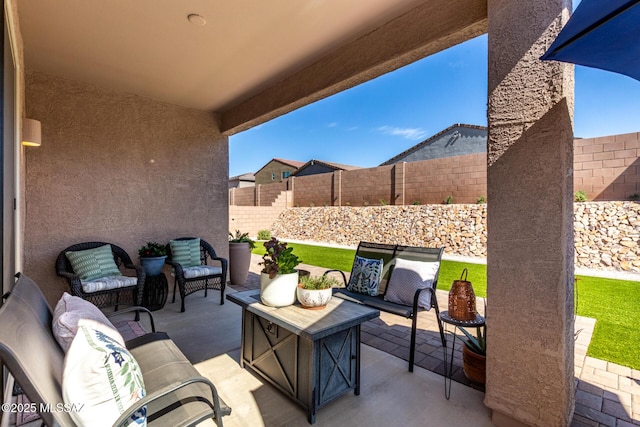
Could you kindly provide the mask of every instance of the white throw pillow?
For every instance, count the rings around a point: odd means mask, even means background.
[[[81,319],[90,319],[100,323],[107,327],[115,330],[115,328],[103,313],[93,304],[83,299],[69,294],[65,292],[56,305],[53,315],[52,324],[52,330],[55,338],[62,348],[65,353],[66,353],[78,330],[78,321]],[[124,345],[124,342],[120,336],[121,344]],[[95,328],[100,329],[99,325]],[[107,330],[102,332],[108,333]]]
[[[398,258],[397,259],[388,284],[386,293],[384,299],[387,301],[412,306],[415,294],[418,289],[431,288],[434,280],[439,268],[440,262],[429,262],[415,261]],[[427,309],[431,309],[431,293],[428,291],[422,291],[418,301],[418,306]]]
[[[97,322],[83,319],[79,321],[78,331],[65,357],[62,384],[64,402],[68,407],[76,409],[70,412],[70,416],[78,426],[111,426],[126,409],[146,395],[141,370],[133,356],[117,340],[94,328]],[[132,426],[146,426],[146,407],[133,416],[127,425]]]

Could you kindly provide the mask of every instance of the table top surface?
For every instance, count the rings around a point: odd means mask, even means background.
[[[476,314],[476,318],[472,320],[468,321],[460,320],[452,318],[447,311],[441,311],[439,317],[443,322],[457,326],[468,327],[480,327],[485,325],[485,319],[481,314]]]
[[[338,298],[331,298],[325,309],[313,310],[303,308],[299,303],[284,307],[270,307],[261,303],[259,289],[227,294],[227,299],[242,306],[247,311],[287,329],[298,335],[314,340],[328,336],[340,331],[360,324],[368,320],[379,317],[379,310],[360,304],[355,303]]]

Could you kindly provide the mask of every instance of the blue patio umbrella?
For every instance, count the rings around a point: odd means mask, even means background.
[[[562,61],[616,72],[640,80],[640,0],[582,0],[567,23],[551,46],[541,59]]]

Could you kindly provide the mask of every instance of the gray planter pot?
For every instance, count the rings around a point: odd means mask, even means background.
[[[251,258],[251,250],[249,244],[245,242],[239,243],[233,243],[229,242],[229,277],[231,285],[241,285],[245,284],[248,276]]]

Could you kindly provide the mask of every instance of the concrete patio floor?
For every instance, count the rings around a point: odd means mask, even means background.
[[[186,313],[180,313],[179,296],[173,304],[170,297],[164,308],[153,313],[157,329],[167,332],[202,374],[213,381],[222,397],[232,409],[232,414],[222,420],[225,426],[304,426],[308,424],[305,410],[287,398],[272,386],[239,366],[241,323],[241,307],[228,301],[219,305],[219,292],[210,290],[206,299],[201,291],[186,297]],[[407,371],[407,362],[393,355],[363,344],[361,390],[359,397],[349,392],[318,410],[316,426],[378,426],[401,425],[410,426],[435,425],[456,425],[491,426],[489,410],[483,405],[484,393],[453,381],[450,401],[445,399],[443,376],[417,366],[412,374]],[[228,292],[243,290],[231,285]],[[249,282],[257,280],[257,275],[251,274]]]
[[[317,425],[395,425],[490,425],[489,412],[482,404],[484,396],[482,387],[469,382],[462,374],[460,345],[456,345],[453,388],[449,402],[444,398],[443,357],[435,316],[432,311],[419,314],[417,340],[416,371],[412,374],[408,372],[410,320],[386,313],[362,325],[363,357],[362,391],[360,396],[345,395],[318,411]],[[284,397],[274,388],[239,367],[241,308],[228,301],[220,307],[218,291],[211,291],[206,300],[201,292],[186,297],[186,313],[179,313],[179,296],[173,305],[170,298],[164,309],[154,312],[158,330],[166,330],[189,359],[208,377],[214,380],[222,396],[233,409],[232,415],[224,419],[225,425],[308,425],[304,411]],[[627,427],[640,424],[640,371],[585,356],[595,324],[595,319],[577,317],[575,325],[576,334],[575,351],[576,407],[572,427],[590,426]],[[254,255],[248,280],[243,286],[228,286],[228,292],[259,288],[259,257]],[[322,274],[326,269],[313,266],[299,265],[314,275]],[[439,290],[438,299],[440,308],[447,308],[447,293]],[[480,300],[477,305],[481,309],[483,305]]]

